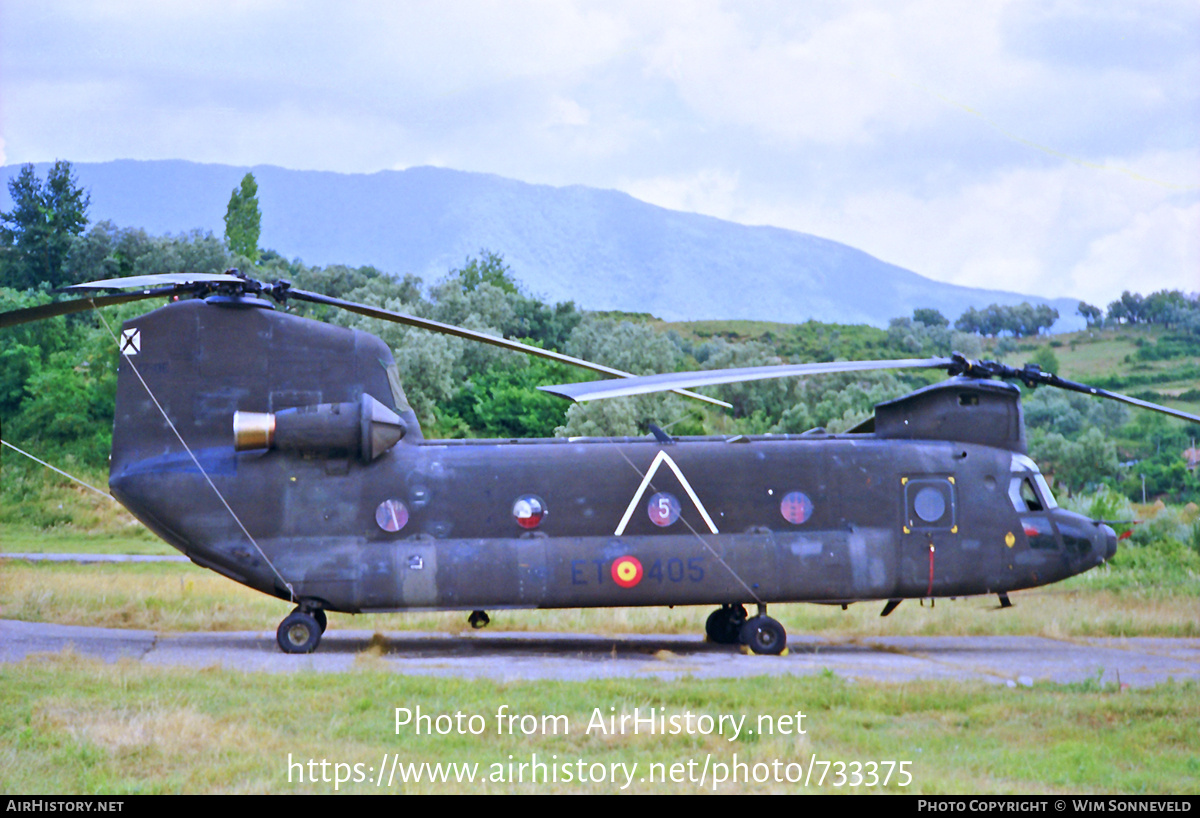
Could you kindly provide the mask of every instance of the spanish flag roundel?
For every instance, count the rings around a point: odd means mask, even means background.
[[[630,588],[639,584],[643,576],[643,567],[639,560],[632,556],[623,556],[614,561],[611,568],[611,574],[614,581],[621,587]]]

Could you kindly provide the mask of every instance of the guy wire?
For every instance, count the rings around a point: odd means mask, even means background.
[[[711,546],[705,539],[688,521],[681,513],[680,519],[688,529],[726,570],[741,584],[754,600],[756,604],[764,604],[761,599],[750,586],[742,578]],[[644,478],[645,474],[632,462],[615,439],[610,437],[609,440],[615,444],[617,450],[631,467],[639,476]],[[649,488],[657,490],[651,481]]]
[[[118,502],[112,495],[93,486],[44,461],[8,442],[0,439],[0,444],[7,446],[34,461],[69,479],[114,502]]]
[[[119,352],[128,363],[174,434],[206,481],[247,538],[280,581],[289,591],[290,601],[295,602],[295,594],[293,586],[285,580],[257,543],[206,472],[161,405],[140,373],[129,354],[120,351],[120,342],[103,315],[96,308],[96,314],[100,316],[102,322],[118,347]],[[93,299],[92,304],[96,306]]]

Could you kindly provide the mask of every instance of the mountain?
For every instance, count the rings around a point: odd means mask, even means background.
[[[290,170],[264,165],[247,168],[187,161],[120,161],[74,164],[79,182],[91,192],[91,221],[111,220],[119,226],[140,227],[153,234],[201,229],[223,236],[223,217],[231,193],[248,169],[256,176],[263,219],[260,245],[309,264],[372,265],[392,273],[415,273],[433,282],[483,248],[500,253],[528,290],[550,301],[573,300],[583,308],[648,312],[668,320],[741,319],[866,323],[880,326],[919,307],[934,307],[953,320],[969,307],[1030,302],[1052,304],[1062,316],[1055,330],[1073,329],[1083,321],[1074,314],[1078,301],[968,288],[936,282],[842,244],[803,233],[773,227],[749,226],[647,204],[623,193],[580,186],[557,187],[534,185],[491,175],[429,167],[361,174]],[[6,185],[0,193],[0,211],[12,208]],[[0,167],[5,182],[17,174],[19,165]],[[34,167],[43,179],[48,163]]]

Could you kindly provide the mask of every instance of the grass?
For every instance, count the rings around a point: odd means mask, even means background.
[[[107,474],[79,469],[76,477],[98,490],[93,490],[52,473],[16,455],[6,452],[0,485],[0,553],[10,552],[62,553],[84,548],[100,553],[163,554],[177,553],[156,537],[112,498],[97,491],[107,491]]]
[[[770,611],[791,632],[846,638],[894,635],[1040,635],[1058,638],[1139,636],[1200,637],[1200,548],[1193,540],[1198,525],[1191,509],[1123,506],[1112,515],[1148,520],[1120,550],[1113,564],[1048,587],[1011,594],[1015,607],[1000,611],[993,596],[940,601],[932,609],[909,600],[886,618],[879,617],[881,603],[860,603],[847,609],[807,604],[773,605]],[[133,628],[160,631],[273,631],[292,606],[187,563],[113,564],[72,564],[4,560],[0,565],[0,618],[71,625]],[[13,503],[0,512],[0,552],[178,554],[153,536],[115,502],[73,484],[5,466],[4,497]],[[611,635],[627,633],[701,633],[709,609],[704,607],[494,612],[493,628],[508,631],[570,631]],[[359,617],[331,613],[331,628],[460,632],[468,627],[462,613],[407,613]],[[61,511],[67,520],[46,523],[45,516]],[[1071,503],[1087,514],[1086,497]],[[93,486],[103,481],[92,474]]]
[[[1200,637],[1200,550],[1177,539],[1195,527],[1193,511],[1130,506],[1119,514],[1150,520],[1123,546],[1112,564],[1048,587],[1011,594],[1015,607],[1000,611],[993,596],[940,601],[932,608],[910,600],[884,619],[879,616],[882,603],[859,603],[844,611],[838,607],[806,604],[772,605],[771,612],[790,632],[849,638],[895,635],[1041,635],[1055,638],[1145,636]],[[3,560],[0,572],[0,618],[70,625],[143,629],[167,632],[200,631],[273,631],[292,606],[187,563],[81,564]],[[73,486],[48,486],[46,499],[31,508],[64,505],[79,522],[42,528],[9,520],[0,525],[0,552],[178,554],[151,535],[118,505]],[[562,631],[613,635],[629,633],[702,633],[708,607],[651,608],[493,612],[493,628],[508,631]],[[329,614],[332,628],[459,632],[467,629],[465,615],[455,612],[357,616]]]
[[[1137,355],[1140,349],[1158,344],[1175,332],[1156,325],[1130,325],[1121,327],[1018,339],[984,339],[984,358],[999,358],[1005,363],[1019,367],[1030,360],[1040,348],[1050,346],[1060,364],[1058,375],[1087,383],[1118,380],[1109,387],[1121,392],[1150,390],[1159,397],[1149,399],[1181,409],[1195,411],[1195,402],[1177,400],[1177,396],[1200,388],[1194,356],[1168,357],[1158,360],[1145,360]],[[770,344],[779,355],[821,359],[830,355],[846,359],[881,357],[878,351],[887,344],[885,331],[863,325],[803,324],[781,324],[761,321],[714,320],[673,323],[656,322],[660,329],[673,331],[696,344],[716,337],[735,342],[758,341]],[[995,352],[999,344],[1016,348],[1005,355]]]
[[[484,774],[530,757],[646,765],[744,761],[808,764],[812,757],[829,761],[911,760],[912,785],[856,786],[809,786],[775,782],[724,784],[719,792],[1052,793],[1168,794],[1193,792],[1200,777],[1200,686],[1192,683],[1123,690],[1092,682],[1012,688],[957,683],[855,684],[834,676],[672,681],[513,682],[409,677],[381,671],[368,648],[351,674],[268,674],[163,668],[124,662],[107,665],[67,652],[0,666],[0,793],[329,793],[333,783],[288,780],[288,756],[377,767],[386,752],[412,763],[478,762]],[[1016,607],[998,611],[995,598],[941,600],[933,609],[908,601],[884,619],[877,604],[837,608],[808,605],[771,606],[788,631],[851,640],[877,636],[1030,634],[1065,639],[1096,636],[1199,636],[1200,569],[1176,536],[1175,548],[1150,541],[1123,547],[1113,565],[1052,586],[1011,595]],[[224,630],[273,631],[290,606],[187,564],[70,565],[0,560],[0,618],[171,631]],[[5,459],[0,551],[174,554],[115,504],[73,484],[59,486]],[[735,742],[704,736],[604,736],[582,732],[595,708],[622,713],[651,706],[716,715],[808,713],[806,735],[746,736]],[[495,629],[597,633],[700,633],[708,608],[498,612],[492,616]],[[395,734],[393,708],[421,706],[426,712],[493,715],[504,704],[517,713],[568,716],[571,735],[498,736],[490,720],[482,736]],[[1093,338],[1056,336],[1063,375],[1082,380],[1107,373],[1137,349],[1139,327]],[[332,616],[329,627],[456,632],[467,629],[463,613]],[[610,782],[432,784],[427,781],[389,790],[409,792],[615,792]],[[695,338],[730,333],[739,337],[781,336],[779,327],[702,326]],[[701,791],[695,782],[635,783],[635,792],[690,793]],[[829,342],[822,333],[796,333],[786,341],[805,349]],[[1011,357],[1022,363],[1044,339],[1036,339]],[[340,791],[380,792],[365,782],[342,785]],[[1176,361],[1146,362],[1150,372],[1180,364]],[[1197,384],[1154,384],[1154,389],[1193,389]],[[81,476],[104,488],[104,475]]]
[[[792,324],[747,320],[705,320],[685,322],[655,322],[654,326],[661,331],[672,331],[696,345],[717,338],[736,343],[755,341],[770,345],[776,353],[790,360],[804,360],[867,359],[881,357],[887,342],[886,332],[878,328],[864,325],[829,324],[810,321],[800,324]]]
[[[1150,392],[1144,399],[1193,413],[1198,409],[1194,401],[1182,400],[1177,397],[1200,388],[1194,356],[1166,358],[1161,360],[1143,360],[1138,357],[1138,349],[1158,343],[1173,332],[1159,326],[1131,325],[1113,329],[1091,330],[1019,340],[1015,351],[1001,357],[1005,363],[1019,367],[1031,359],[1038,349],[1049,345],[1060,364],[1058,372],[1062,377],[1108,388],[1124,394]],[[988,346],[993,349],[999,341],[987,341]]]
[[[1102,568],[1049,587],[1011,594],[1015,607],[1001,611],[992,596],[939,601],[933,608],[909,600],[886,618],[879,617],[880,603],[860,603],[843,612],[839,607],[800,604],[771,606],[771,612],[790,632],[839,637],[864,637],[894,635],[1039,635],[1061,638],[1100,636],[1200,637],[1196,613],[1200,588],[1195,575],[1165,569],[1159,561],[1127,569]],[[255,592],[191,564],[62,564],[8,560],[0,573],[0,618],[71,625],[130,628],[163,631],[272,631],[291,608],[287,603]],[[493,628],[508,631],[561,631],[604,634],[643,633],[700,633],[709,609],[701,607],[607,609],[493,612]],[[329,614],[331,628],[460,632],[469,628],[462,612],[359,615]]]
[[[60,525],[45,529],[36,529],[22,526],[0,525],[0,553],[41,553],[46,554],[67,553],[158,555],[179,555],[178,551],[156,538],[139,525],[123,534],[100,533],[88,535],[69,525]]]
[[[1124,691],[1095,684],[1022,688],[928,682],[891,685],[847,682],[830,674],[799,678],[755,678],[736,681],[682,680],[666,684],[637,680],[499,682],[408,677],[375,671],[368,660],[349,674],[251,674],[218,669],[174,670],[124,663],[105,665],[67,653],[0,667],[0,791],[11,793],[329,793],[337,762],[350,778],[357,763],[367,781],[339,784],[338,791],[427,793],[618,792],[614,783],[509,783],[510,764],[537,758],[561,764],[638,764],[631,792],[690,793],[713,789],[713,782],[641,782],[653,762],[698,777],[704,763],[763,763],[798,764],[805,773],[813,757],[819,760],[809,784],[724,782],[717,790],[725,793],[798,792],[985,793],[1192,793],[1200,768],[1195,739],[1200,723],[1200,689],[1190,683]],[[744,726],[754,729],[760,717],[805,713],[804,735],[690,735],[604,734],[586,729],[595,715],[645,713],[651,706],[671,715],[747,716]],[[477,763],[485,776],[503,774],[505,780],[476,783],[411,783],[381,790],[374,785],[386,753],[405,763]],[[822,761],[865,762],[907,761],[912,783],[901,787],[896,772],[887,786],[835,786],[837,767],[817,786]],[[410,726],[395,727],[395,707],[437,714],[478,716],[479,735],[416,735]],[[538,730],[531,735],[498,733],[495,715],[503,705],[513,714],[565,717],[569,733]],[[308,768],[288,768],[291,761],[327,760],[329,783],[308,781]]]
[[[770,611],[791,632],[846,638],[894,635],[1041,635],[1055,638],[1145,636],[1200,637],[1200,548],[1196,539],[1196,512],[1190,508],[1135,506],[1120,498],[1120,509],[1096,509],[1095,514],[1147,520],[1121,548],[1111,564],[1051,586],[1010,594],[1015,607],[999,611],[994,596],[939,601],[934,608],[909,600],[886,618],[879,617],[881,603],[859,603],[842,612],[839,607],[807,604],[773,605]],[[82,564],[3,560],[0,572],[0,618],[71,625],[133,628],[160,631],[272,631],[292,607],[188,563]],[[83,506],[80,525],[56,525],[46,529],[10,521],[0,525],[0,552],[178,554],[139,526],[125,511],[94,495],[69,488],[49,487],[51,505],[59,498]],[[651,608],[493,612],[493,628],[508,631],[569,631],[613,635],[627,633],[701,633],[708,607]],[[467,629],[465,615],[455,612],[355,616],[330,613],[331,628],[457,632]],[[1070,505],[1091,514],[1087,498],[1074,498]]]

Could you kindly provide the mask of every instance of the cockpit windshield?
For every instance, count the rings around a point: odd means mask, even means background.
[[[1018,454],[1012,454],[1013,477],[1010,482],[1009,493],[1010,499],[1018,512],[1035,512],[1056,509],[1058,505],[1047,482],[1035,463],[1028,457]]]

